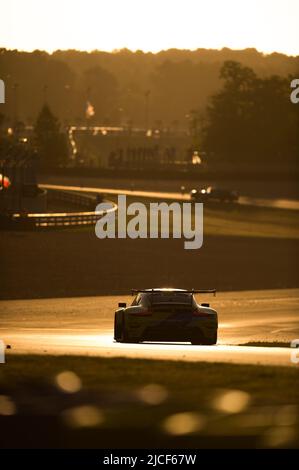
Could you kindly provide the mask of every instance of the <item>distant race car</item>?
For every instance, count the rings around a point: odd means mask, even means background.
[[[214,187],[210,186],[210,187],[199,189],[201,190],[193,189],[190,194],[192,200],[200,202],[214,201],[227,202],[237,202],[239,198],[237,191]]]
[[[130,343],[136,343],[144,341],[169,341],[190,342],[195,345],[212,345],[217,343],[218,319],[217,312],[206,303],[199,304],[198,305],[193,294],[210,293],[216,294],[216,290],[189,290],[161,288],[163,289],[156,289],[133,290],[134,299],[130,307],[124,303],[119,303],[119,308],[115,311],[114,334],[114,338],[117,342]]]

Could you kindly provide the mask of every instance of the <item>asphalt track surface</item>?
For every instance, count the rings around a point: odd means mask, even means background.
[[[115,189],[96,187],[84,187],[47,184],[41,184],[40,186],[46,189],[67,190],[79,192],[103,193],[107,195],[117,195],[121,194],[123,195],[150,199],[169,200],[173,200],[186,202],[190,201],[190,194],[186,194],[171,192],[162,192],[146,191],[122,189]],[[273,199],[257,198],[241,196],[239,199],[238,204],[250,206],[285,209],[292,210],[299,210],[299,201],[290,199]]]
[[[8,353],[23,354],[39,354],[72,355],[150,359],[215,362],[227,362],[243,364],[254,364],[299,367],[290,359],[295,357],[299,363],[299,350],[289,347],[290,343],[299,338],[299,289],[289,289],[287,290],[275,290],[220,293],[210,299],[211,305],[218,310],[219,318],[219,340],[217,346],[193,346],[187,343],[157,343],[125,344],[115,343],[113,339],[113,325],[114,311],[119,301],[131,302],[132,297],[111,296],[51,299],[17,300],[1,301],[0,338],[5,344],[10,346]],[[245,343],[284,343],[287,347],[250,346]],[[208,296],[202,296],[201,300],[208,301]]]

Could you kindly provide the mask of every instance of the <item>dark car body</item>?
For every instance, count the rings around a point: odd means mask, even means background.
[[[198,304],[195,299],[194,293],[215,293],[215,290],[188,291],[181,289],[145,289],[147,290],[134,291],[135,297],[130,307],[125,304],[119,304],[119,308],[115,311],[114,334],[114,339],[118,342],[166,341],[190,342],[193,344],[203,344],[207,345],[216,344],[217,340],[218,320],[217,312],[207,304]]]
[[[211,201],[226,202],[237,202],[239,198],[238,191],[221,188],[211,187],[210,187],[199,189],[201,190],[193,189],[190,194],[192,201],[205,202]]]

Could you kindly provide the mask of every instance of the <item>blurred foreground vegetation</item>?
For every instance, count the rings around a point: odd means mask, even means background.
[[[271,367],[227,364],[195,363],[167,361],[135,360],[119,358],[27,356],[21,356],[8,354],[7,363],[0,368],[0,423],[4,416],[8,425],[10,419],[15,422],[25,420],[28,431],[37,434],[33,424],[40,417],[55,416],[54,430],[63,429],[61,446],[71,446],[78,442],[87,447],[97,442],[99,448],[103,442],[113,447],[155,445],[146,441],[151,435],[160,444],[203,446],[233,446],[278,447],[295,447],[298,443],[298,430],[299,377],[296,367]],[[54,439],[49,428],[48,442],[40,443],[46,446]]]

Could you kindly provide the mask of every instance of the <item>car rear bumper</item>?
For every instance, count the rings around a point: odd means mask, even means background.
[[[165,327],[161,326],[157,327],[153,326],[144,329],[140,334],[140,339],[146,341],[178,341],[189,341],[196,335],[200,334],[207,338],[214,336],[217,331],[217,326],[206,328],[202,326],[189,326],[181,327],[169,326]]]

